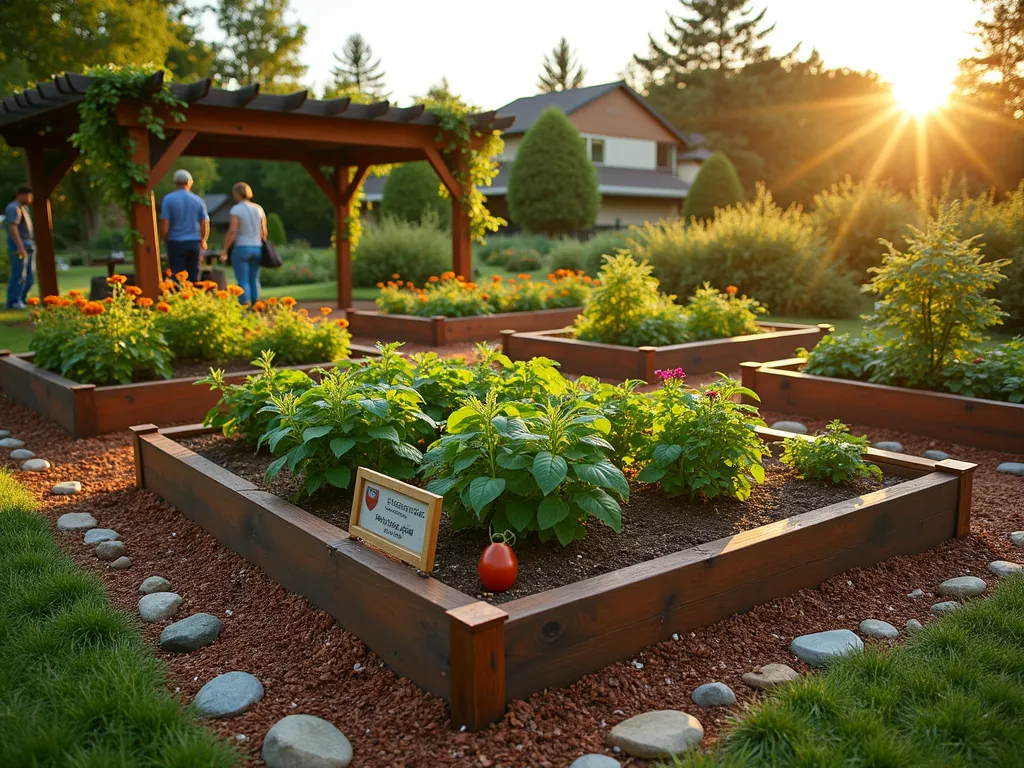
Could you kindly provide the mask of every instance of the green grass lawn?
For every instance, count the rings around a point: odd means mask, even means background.
[[[100,578],[80,570],[55,542],[45,519],[36,514],[31,496],[5,472],[0,473],[0,735],[0,766],[91,766],[111,768],[134,766],[233,766],[239,761],[234,750],[196,723],[180,703],[165,692],[165,668],[144,641],[132,618],[110,607]]]
[[[973,602],[916,633],[905,645],[887,653],[874,650],[837,660],[822,673],[802,677],[741,717],[712,753],[696,753],[673,765],[688,768],[713,768],[813,766],[969,767],[1020,766],[1024,755],[1024,576],[1005,577],[992,598]]]

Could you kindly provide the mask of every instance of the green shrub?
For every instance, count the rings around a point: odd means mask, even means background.
[[[590,227],[596,219],[600,198],[595,167],[587,155],[585,142],[566,115],[555,107],[548,107],[520,141],[515,160],[510,169],[507,201],[512,221],[527,231],[553,235]]]
[[[808,374],[855,380],[866,380],[872,361],[880,349],[877,339],[871,334],[853,336],[849,334],[829,334],[820,340],[810,354],[803,348],[797,348],[797,355],[808,360],[802,371]]]
[[[505,269],[510,272],[517,273],[523,273],[535,271],[541,269],[543,265],[541,255],[536,251],[528,248],[524,248],[515,252],[514,256],[505,262]]]
[[[440,181],[434,169],[425,161],[400,164],[392,169],[385,180],[381,205],[382,216],[389,217],[412,224],[418,224],[429,211],[446,229],[450,225],[451,203],[449,199],[441,197],[439,191]]]
[[[827,265],[824,258],[825,246],[820,234],[798,208],[780,209],[764,187],[759,185],[756,200],[721,212],[714,222],[665,221],[633,229],[629,235],[636,258],[649,261],[665,290],[678,295],[689,295],[706,282],[720,289],[733,285],[762,302],[778,315],[845,317],[856,315],[864,303],[859,290],[850,277],[835,266]]]
[[[839,485],[848,485],[857,480],[881,479],[882,471],[878,466],[866,463],[863,457],[871,444],[865,436],[857,437],[851,434],[847,425],[838,420],[834,420],[826,427],[826,432],[811,439],[797,435],[785,438],[783,442],[784,451],[779,461],[797,470],[801,479],[812,479]]]
[[[725,292],[720,292],[706,283],[689,300],[685,308],[687,339],[696,341],[731,337],[759,333],[757,317],[767,313],[767,309],[754,299],[744,296],[738,296],[735,286],[728,286]]]
[[[262,286],[283,286],[335,281],[337,274],[336,256],[333,249],[312,249],[308,243],[297,241],[289,245],[282,246],[277,249],[281,257],[282,267],[275,269],[264,269],[259,273]]]
[[[7,237],[0,232],[0,282],[5,283],[9,281],[11,272],[10,267],[10,262],[8,257],[6,241]]]
[[[367,287],[390,280],[393,274],[399,274],[405,279],[422,286],[431,275],[439,275],[451,268],[452,260],[451,242],[449,234],[438,225],[437,221],[428,216],[416,225],[387,218],[377,225],[368,227],[360,240],[353,263],[353,281],[355,285]]]
[[[519,233],[510,235],[497,234],[488,236],[483,244],[474,244],[473,253],[475,262],[485,262],[490,264],[501,265],[518,250],[525,248],[533,249],[542,255],[547,255],[556,242],[544,234],[535,234]]]
[[[285,227],[279,214],[272,212],[267,215],[267,237],[270,242],[277,246],[284,246],[288,243]]]
[[[723,152],[717,151],[703,162],[694,181],[685,198],[681,213],[683,220],[687,222],[692,218],[705,221],[713,219],[717,210],[742,203],[745,199],[744,190],[735,167]]]
[[[877,242],[882,239],[892,242],[900,249],[905,245],[903,236],[907,226],[921,224],[921,216],[913,202],[884,183],[853,182],[849,176],[843,182],[834,184],[814,197],[810,220],[826,239],[826,258],[837,263],[852,273],[858,282],[865,282],[869,277],[868,269],[881,264],[884,248]]]
[[[553,270],[560,269],[582,270],[593,277],[598,274],[603,264],[603,256],[614,255],[617,251],[629,247],[629,236],[626,230],[618,232],[612,232],[596,235],[586,242],[569,239],[558,241],[550,251],[548,267]]]

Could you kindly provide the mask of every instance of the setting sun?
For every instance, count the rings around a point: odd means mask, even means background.
[[[941,77],[936,77],[925,72],[916,72],[904,77],[897,78],[893,85],[893,95],[899,107],[909,114],[917,116],[922,116],[944,106],[949,96],[951,89],[950,83]]]

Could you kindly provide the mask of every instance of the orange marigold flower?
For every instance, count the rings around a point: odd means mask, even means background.
[[[433,283],[437,283],[440,279],[436,276],[431,276],[428,278],[428,282]]]
[[[284,306],[289,308],[295,305],[296,301],[293,297],[287,296],[281,299],[280,302]]]
[[[74,302],[77,307],[82,307],[88,301],[84,297],[80,296],[75,298]]]
[[[414,283],[411,281],[407,281],[406,283],[406,287],[410,289],[414,289],[415,287]]]
[[[508,278],[508,282],[510,285],[514,285],[515,284],[515,280],[512,278]]]
[[[567,290],[561,290],[559,295],[565,297],[569,295],[569,291]]]
[[[188,277],[188,272],[183,270],[176,273],[173,275],[180,281],[186,281]]]
[[[341,328],[347,328],[349,325],[349,321],[343,318],[336,320],[337,326]]]
[[[160,281],[159,286],[161,292],[166,292],[174,289],[175,285],[172,281]]]
[[[400,279],[400,273],[392,273],[391,277],[397,280],[399,277]]]
[[[530,280],[531,276],[525,273],[521,273],[517,275],[517,278],[521,280]]]
[[[34,306],[39,305],[40,301],[38,297],[30,297],[25,300],[28,306]]]
[[[217,290],[215,296],[219,299],[227,299],[230,294],[225,290]]]
[[[323,316],[326,316],[331,314],[332,310],[330,307],[320,307],[320,311]]]
[[[114,275],[107,278],[106,282],[110,285],[123,284],[127,281],[127,277],[124,275]]]
[[[56,295],[47,295],[43,300],[46,305],[51,306],[59,306],[61,302],[61,298]]]
[[[443,280],[449,280],[455,278],[455,273],[452,271],[449,271],[442,273],[441,278]]]
[[[724,291],[730,296],[734,296],[738,292],[738,288],[734,285],[728,285]]]
[[[385,287],[383,282],[377,282],[376,286],[379,288],[383,288]]]
[[[426,295],[424,294],[420,294],[419,299],[421,303],[426,303],[428,299]]]
[[[398,287],[402,287],[404,285],[404,281],[400,280],[399,279],[396,283],[396,284]]]
[[[242,295],[244,293],[244,289],[237,285],[230,285],[227,289],[230,294],[237,297]]]
[[[171,308],[170,304],[164,301],[160,301],[156,306],[157,310],[163,313],[168,313]]]
[[[189,290],[186,290],[181,293],[182,298],[186,299],[192,299],[194,295],[193,291]]]
[[[582,275],[584,272],[582,269],[578,269],[574,272],[578,275]]]
[[[278,301],[276,297],[272,297],[267,300],[267,304],[271,306],[275,305],[279,302]]]
[[[73,298],[82,296],[82,292],[78,290],[73,289],[68,291],[68,296]]]
[[[154,302],[152,298],[146,297],[140,297],[135,300],[135,304],[140,307],[144,308],[148,308],[152,306]]]
[[[89,301],[81,309],[82,313],[88,316],[94,316],[103,314],[104,310],[104,307],[102,303],[94,301]]]
[[[489,300],[490,296],[486,293],[482,293],[481,295],[481,299],[485,301]]]
[[[556,273],[548,273],[547,278],[550,281],[555,281],[556,279]]]
[[[304,316],[308,316],[308,310],[304,308],[300,308],[298,311],[298,314]]]
[[[167,268],[166,270],[165,268],[164,275],[167,277],[171,277],[172,273],[171,269]]]
[[[127,295],[134,296],[142,296],[142,289],[136,286],[125,286],[124,291]]]
[[[491,279],[493,283],[500,283],[502,279],[500,275],[496,274],[494,274]]]
[[[264,302],[260,300],[258,300],[252,305],[252,309],[256,311],[260,311],[264,310],[266,306]]]

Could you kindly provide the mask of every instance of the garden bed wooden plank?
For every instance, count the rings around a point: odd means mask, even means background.
[[[498,338],[502,331],[512,329],[519,331],[536,331],[563,327],[572,324],[582,309],[578,307],[451,318],[441,316],[427,317],[388,314],[376,311],[350,309],[346,311],[350,331],[354,336],[438,346],[469,341],[485,341]]]
[[[1016,453],[1024,452],[1024,404],[1018,404],[805,374],[799,370],[805,364],[801,358],[788,358],[758,363],[744,363],[741,367],[744,385],[760,395],[760,408],[824,419],[840,419],[846,423],[897,430],[984,449]]]
[[[8,398],[33,410],[58,424],[78,439],[124,430],[139,423],[192,422],[203,418],[219,401],[221,393],[194,384],[206,376],[196,376],[119,385],[99,386],[78,383],[32,364],[32,353],[13,354],[0,349],[0,388]],[[379,354],[374,347],[351,345],[352,358],[375,356]],[[227,383],[237,383],[259,371],[252,369],[224,375]],[[284,367],[310,372],[317,368],[330,367],[329,362]]]
[[[545,357],[558,361],[563,372],[621,380],[633,378],[653,383],[656,370],[681,368],[689,374],[736,370],[740,363],[758,356],[766,357],[772,352],[791,354],[799,347],[812,347],[832,329],[827,325],[810,326],[797,324],[760,323],[765,332],[729,338],[694,342],[674,345],[630,347],[619,345],[577,340],[569,328],[529,332],[518,331],[502,333],[503,352],[513,360],[526,360],[536,357]]]

